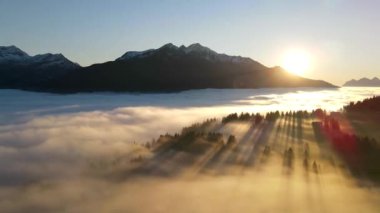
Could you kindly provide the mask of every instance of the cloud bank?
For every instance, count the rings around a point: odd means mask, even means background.
[[[15,212],[32,211],[37,212],[68,211],[72,212],[95,211],[99,208],[104,212],[119,211],[126,208],[136,212],[147,203],[154,203],[151,208],[145,208],[145,212],[164,211],[167,206],[177,210],[181,207],[164,202],[177,197],[171,194],[170,190],[177,194],[181,186],[191,194],[182,194],[183,202],[196,199],[197,195],[193,188],[204,187],[203,194],[208,189],[216,191],[226,183],[233,191],[233,185],[239,183],[229,179],[206,187],[210,180],[193,183],[177,180],[173,182],[166,180],[139,180],[121,183],[105,178],[107,174],[118,173],[131,167],[130,160],[137,155],[150,155],[150,151],[140,145],[157,137],[161,134],[178,132],[183,127],[207,118],[220,117],[233,112],[263,112],[275,110],[304,109],[309,110],[318,107],[324,107],[330,110],[336,110],[349,100],[358,100],[372,95],[378,91],[360,91],[352,89],[347,92],[326,90],[321,92],[313,91],[296,91],[278,94],[273,90],[251,95],[243,89],[241,94],[226,95],[227,97],[216,96],[215,90],[208,91],[200,97],[192,93],[173,95],[160,95],[155,98],[149,97],[154,103],[150,106],[148,101],[139,97],[133,97],[131,106],[121,107],[126,103],[121,101],[115,103],[115,99],[109,98],[111,103],[97,107],[92,104],[100,101],[77,102],[78,98],[60,105],[49,108],[50,104],[37,103],[32,107],[14,107],[21,103],[27,105],[29,100],[2,102],[10,104],[1,107],[0,138],[0,209],[5,212]],[[217,196],[211,203],[209,207],[203,204],[202,208],[206,210],[215,204],[222,205],[229,197]],[[160,194],[153,194],[157,190],[166,190],[161,187],[168,187],[169,191],[165,191],[163,196],[171,199],[162,199]],[[53,96],[52,102],[71,98]],[[367,199],[369,194],[360,194],[360,200]],[[244,188],[239,188],[236,194],[245,194]],[[365,202],[378,201],[376,196]],[[186,98],[189,106],[183,106]],[[259,200],[260,195],[251,195]],[[338,186],[339,190],[343,190],[345,186]],[[124,96],[116,96],[118,100]],[[259,187],[256,183],[251,187]],[[264,180],[258,183],[266,184]],[[188,208],[189,212],[195,209]],[[126,199],[131,201],[123,203]]]

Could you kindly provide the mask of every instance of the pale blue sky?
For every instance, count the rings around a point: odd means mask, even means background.
[[[280,65],[282,56],[287,49],[296,48],[309,51],[313,59],[313,69],[306,73],[306,77],[321,79],[340,84],[352,78],[380,76],[380,0],[312,0],[276,1],[264,0],[260,1],[248,0],[155,0],[91,0],[0,0],[0,46],[13,44],[32,55],[45,52],[62,53],[71,60],[86,65],[113,60],[129,50],[141,50],[158,47],[169,42],[179,45],[198,42],[219,52],[250,57],[268,66]]]

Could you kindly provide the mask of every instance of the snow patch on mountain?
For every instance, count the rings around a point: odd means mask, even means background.
[[[140,51],[129,51],[124,54],[124,55],[117,59],[117,60],[121,61],[125,61],[129,60],[133,58],[140,58],[148,56],[152,54],[156,50],[152,49],[148,49],[150,50]]]
[[[30,56],[26,53],[20,49],[15,46],[0,46],[0,63],[5,64],[9,64],[27,66],[36,66],[40,68],[47,68],[54,67],[68,69],[73,69],[81,66],[76,63],[72,62],[66,58],[61,54],[53,54],[49,53],[45,54],[39,54],[34,56]]]
[[[210,61],[222,62],[241,63],[246,63],[255,62],[251,59],[246,57],[236,56],[230,56],[225,54],[221,54],[207,47],[200,45],[202,44],[196,43],[192,44],[186,47],[187,46],[181,45],[179,48],[171,43],[168,43],[157,49],[151,49],[143,51],[128,51],[122,56],[116,59],[118,61],[127,61],[132,59],[148,57],[148,56],[164,51],[170,51],[168,55],[179,54],[192,55],[196,55]]]
[[[7,62],[24,60],[30,58],[30,56],[29,55],[18,48],[14,46],[0,46],[0,62]]]

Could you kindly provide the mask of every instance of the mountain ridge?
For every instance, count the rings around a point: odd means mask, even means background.
[[[377,77],[375,77],[371,79],[365,77],[358,80],[353,79],[344,83],[343,86],[360,87],[380,87],[380,79]]]
[[[125,61],[136,58],[137,57],[146,57],[163,50],[174,50],[179,52],[183,54],[202,54],[207,55],[209,60],[219,60],[221,61],[230,59],[230,60],[234,62],[251,61],[255,61],[248,57],[236,56],[232,56],[222,53],[218,53],[215,51],[207,47],[203,46],[199,43],[195,43],[191,44],[187,47],[183,45],[179,46],[179,47],[171,43],[168,43],[156,49],[151,49],[140,51],[128,51],[123,55],[115,60],[120,61]],[[254,62],[258,63],[257,61]]]
[[[7,88],[22,89],[35,88],[38,84],[43,83],[49,80],[56,79],[64,75],[73,70],[81,68],[80,65],[71,61],[61,54],[54,54],[48,53],[31,56],[14,45],[9,46],[1,46],[0,49],[0,88]]]
[[[10,88],[57,92],[82,92],[105,91],[128,92],[167,92],[194,89],[217,88],[252,88],[275,87],[336,87],[324,81],[308,79],[290,74],[280,67],[269,68],[258,62],[246,57],[228,55],[219,53],[198,43],[187,46],[178,46],[168,43],[156,49],[150,49],[142,51],[128,51],[115,60],[83,67],[67,59],[61,54],[42,54],[31,57],[17,47],[7,48],[22,57],[32,59],[33,63],[27,64],[19,75],[14,76],[12,72],[4,70],[4,63],[0,63],[0,74],[13,76],[11,83],[0,81],[0,88]],[[61,65],[66,63],[70,65],[63,69]],[[19,67],[20,61],[11,62]],[[29,82],[28,77],[35,80]]]

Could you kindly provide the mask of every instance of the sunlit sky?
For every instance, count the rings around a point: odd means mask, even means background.
[[[150,0],[129,1],[125,0],[67,0],[63,1],[53,0],[0,0],[0,46],[15,45],[32,55],[45,52],[61,53],[71,60],[77,62],[83,66],[113,60],[129,50],[141,50],[158,47],[170,42],[176,45],[187,45],[198,42],[219,52],[250,57],[268,66],[281,65],[285,53],[293,49],[301,50],[308,54],[312,63],[309,70],[301,74],[306,77],[326,80],[339,85],[352,78],[380,76],[380,23],[380,0],[320,0],[278,1],[264,0],[260,1],[248,0]]]

